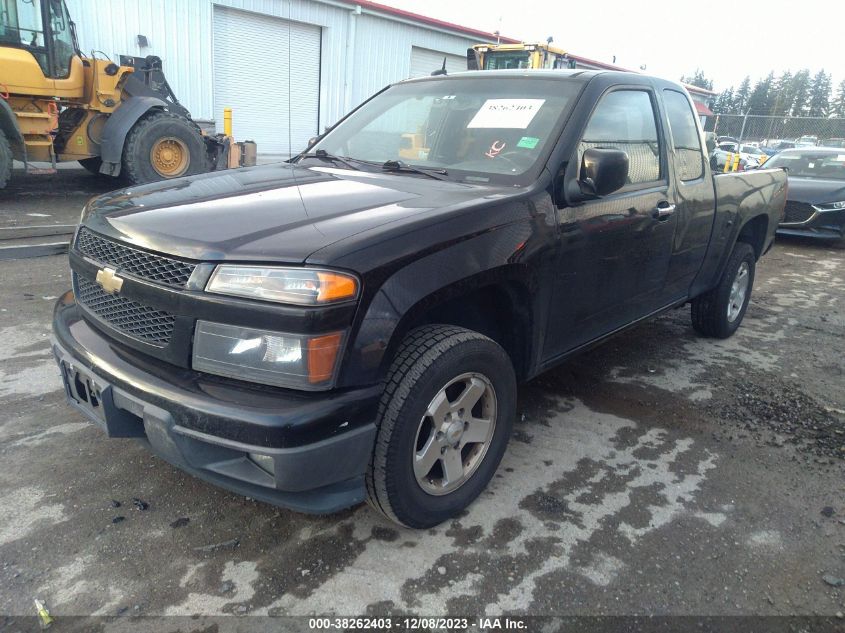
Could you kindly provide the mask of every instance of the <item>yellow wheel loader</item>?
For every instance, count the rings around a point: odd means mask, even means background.
[[[144,58],[121,56],[118,63],[80,52],[75,29],[63,0],[0,0],[0,189],[10,178],[13,158],[23,162],[28,172],[53,172],[57,161],[78,161],[91,172],[119,178],[133,184],[154,181],[254,163],[255,144],[234,142],[228,129],[226,134],[206,136],[174,95],[163,74],[161,60],[152,56]],[[31,162],[51,162],[52,169],[33,169]]]
[[[550,41],[546,43],[492,44],[477,44],[467,50],[467,70],[536,69],[554,69],[575,68],[575,60],[570,58],[564,50],[552,46]]]

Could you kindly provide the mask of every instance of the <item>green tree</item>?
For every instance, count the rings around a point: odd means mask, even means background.
[[[737,113],[744,113],[746,110],[751,90],[750,77],[746,76],[740,84],[739,88],[735,91],[733,106],[733,111]]]
[[[839,85],[837,91],[836,96],[831,105],[831,115],[838,117],[845,117],[845,79]]]
[[[803,69],[795,74],[791,83],[791,88],[793,95],[793,102],[789,114],[793,116],[806,116],[809,109],[809,97],[811,80],[809,70]]]
[[[716,98],[712,108],[711,108],[714,114],[728,114],[733,113],[734,91],[732,87],[721,92]]]
[[[773,86],[772,95],[772,100],[770,110],[770,115],[781,116],[787,115],[791,109],[794,101],[793,84],[792,86],[793,77],[792,73],[787,70],[781,74]]]
[[[831,76],[822,69],[814,76],[809,90],[808,107],[808,112],[809,116],[818,117],[824,117],[828,116],[830,108],[830,100],[832,88]]]
[[[713,84],[712,80],[707,79],[702,70],[697,68],[692,76],[682,76],[680,79],[681,82],[709,90],[713,90]]]
[[[770,72],[766,78],[758,81],[751,92],[747,101],[746,110],[753,114],[758,114],[762,115],[766,114],[770,111],[773,96],[772,92],[774,81],[774,73]]]

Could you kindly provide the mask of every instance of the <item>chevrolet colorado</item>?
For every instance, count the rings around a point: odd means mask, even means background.
[[[366,500],[389,519],[414,528],[430,527],[460,512],[484,490],[503,456],[516,414],[516,386],[634,323],[690,302],[693,328],[706,337],[729,337],[739,326],[748,305],[758,260],[770,247],[786,201],[786,173],[774,169],[712,176],[695,110],[683,86],[647,76],[614,72],[530,70],[473,72],[403,81],[367,100],[289,162],[203,175],[117,190],[88,202],[69,253],[73,287],[55,308],[53,345],[70,403],[103,427],[110,437],[139,437],[164,460],[220,486],[277,505],[308,512],[332,512]]]

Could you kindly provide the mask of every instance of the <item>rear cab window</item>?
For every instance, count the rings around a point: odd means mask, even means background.
[[[672,141],[676,157],[676,165],[679,179],[683,181],[697,180],[704,175],[703,156],[701,139],[695,119],[695,115],[686,96],[679,91],[666,89],[663,93]]]

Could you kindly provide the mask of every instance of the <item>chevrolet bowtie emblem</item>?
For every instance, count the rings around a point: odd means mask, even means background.
[[[124,280],[116,275],[116,270],[107,267],[98,271],[96,277],[96,281],[103,289],[106,293],[111,294],[117,293],[121,290]]]

